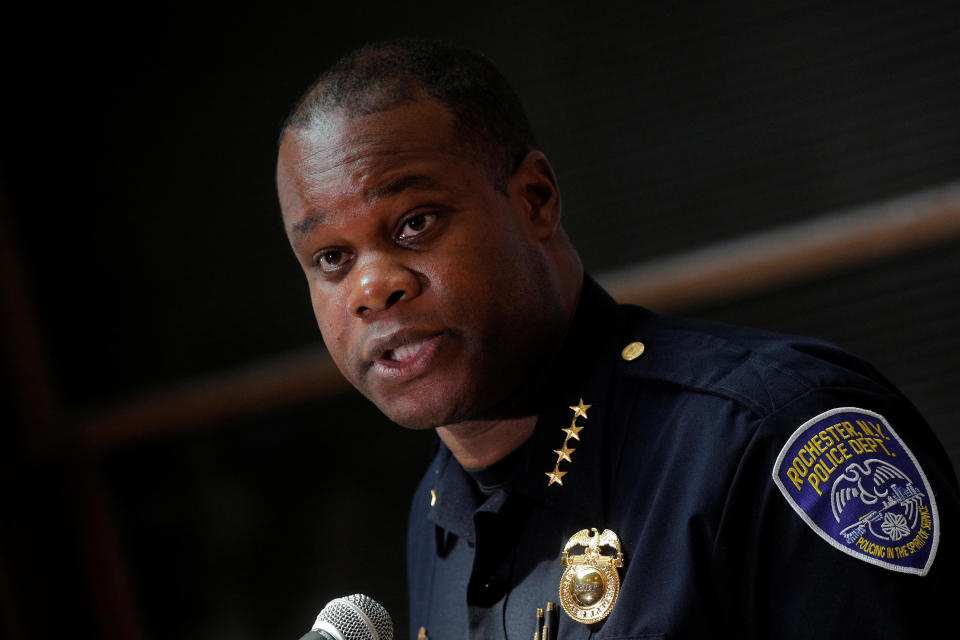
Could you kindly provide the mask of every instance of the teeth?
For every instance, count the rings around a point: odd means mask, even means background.
[[[423,341],[419,341],[411,344],[404,345],[395,349],[388,353],[389,357],[396,361],[404,361],[416,355],[423,343]]]

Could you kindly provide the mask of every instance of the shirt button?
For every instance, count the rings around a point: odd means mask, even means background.
[[[627,361],[631,361],[634,360],[644,353],[645,347],[644,343],[638,341],[629,343],[623,350],[621,354],[623,359]]]

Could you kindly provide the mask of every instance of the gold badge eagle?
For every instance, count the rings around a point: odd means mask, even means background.
[[[574,534],[563,547],[562,558],[565,568],[559,587],[559,597],[564,610],[573,620],[585,624],[597,623],[607,617],[612,610],[619,595],[620,583],[617,569],[623,567],[623,556],[619,539],[616,534],[607,529],[600,534],[596,528],[582,530]],[[571,555],[570,550],[578,546],[583,547],[584,553],[580,555]],[[602,553],[603,549],[614,550],[616,555]]]

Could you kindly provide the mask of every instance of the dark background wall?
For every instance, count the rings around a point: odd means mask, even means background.
[[[13,14],[4,27],[10,81],[5,101],[3,163],[4,368],[0,593],[6,637],[51,637],[72,626],[78,637],[298,638],[329,598],[361,590],[382,601],[405,629],[403,559],[406,502],[432,447],[431,435],[404,433],[349,391],[225,417],[168,420],[164,430],[138,430],[144,412],[130,414],[124,438],[107,442],[83,438],[89,418],[145,394],[221,377],[271,357],[317,347],[319,341],[301,275],[287,248],[272,187],[277,129],[288,108],[317,73],[344,50],[371,39],[400,35],[440,36],[483,51],[498,63],[520,93],[562,184],[566,225],[591,272],[605,272],[952,183],[960,177],[960,11],[953,2],[830,3],[811,0],[787,5],[687,7],[672,3],[495,2],[462,7],[440,2],[251,7],[154,5],[137,9]],[[935,241],[736,298],[706,298],[671,311],[825,337],[868,357],[912,396],[959,460],[960,236],[947,234]]]

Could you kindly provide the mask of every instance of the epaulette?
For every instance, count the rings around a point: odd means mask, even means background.
[[[760,415],[766,415],[811,389],[841,384],[849,385],[853,379],[861,387],[890,391],[870,365],[835,346],[819,340],[697,320],[666,317],[642,308],[626,306],[626,333],[623,337],[618,375],[675,384],[688,389],[730,398]]]

